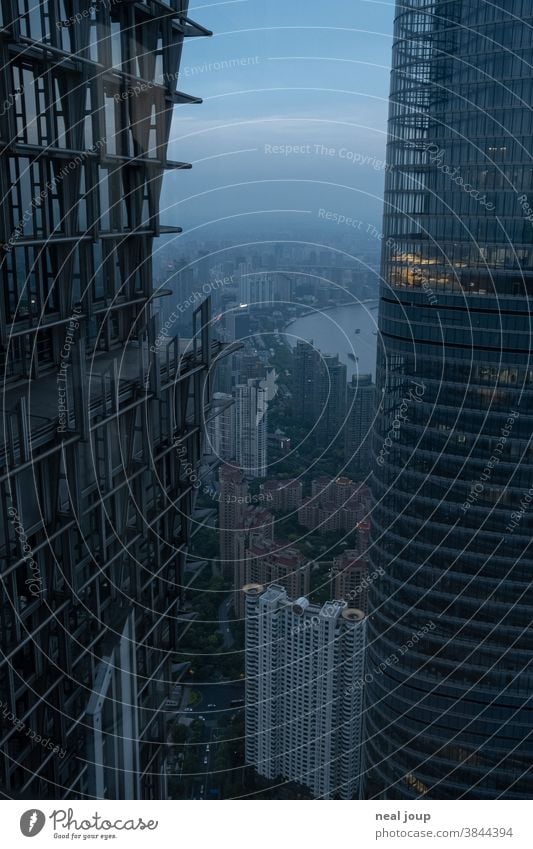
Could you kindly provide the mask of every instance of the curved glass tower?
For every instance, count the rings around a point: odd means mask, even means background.
[[[533,0],[505,0],[505,10],[486,2],[427,2],[404,0],[396,6],[384,228],[377,395],[381,406],[374,435],[374,509],[371,553],[374,567],[382,566],[386,574],[371,587],[366,699],[366,797],[391,798],[531,798],[533,794],[533,376],[531,295],[533,291]]]

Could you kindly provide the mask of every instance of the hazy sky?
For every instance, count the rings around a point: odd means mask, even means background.
[[[368,222],[380,223],[394,2],[369,0],[237,0],[209,3],[199,0],[191,4],[188,15],[213,31],[213,38],[186,39],[178,89],[203,98],[203,105],[177,106],[172,127],[170,157],[194,163],[192,172],[175,172],[165,180],[162,222],[182,225],[199,238],[214,238],[227,229],[266,233],[285,227],[308,228],[344,226],[326,223],[320,209]]]

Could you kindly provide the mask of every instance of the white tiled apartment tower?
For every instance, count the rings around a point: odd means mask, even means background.
[[[245,586],[246,608],[246,761],[263,777],[270,780],[283,779],[307,786],[315,798],[332,799],[358,798],[361,765],[362,725],[362,690],[366,624],[363,612],[349,607],[345,601],[330,601],[321,606],[312,604],[304,597],[293,602],[282,587],[274,585],[265,590],[259,583]]]

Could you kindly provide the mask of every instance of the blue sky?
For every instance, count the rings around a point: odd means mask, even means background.
[[[170,157],[194,163],[192,172],[173,172],[164,182],[162,222],[194,228],[198,238],[213,238],[227,227],[255,233],[287,227],[317,226],[320,208],[373,223],[380,223],[383,173],[394,3],[390,0],[331,0],[325,3],[314,0],[238,0],[210,3],[199,0],[191,3],[189,16],[215,32],[212,38],[187,39],[183,53],[179,89],[204,98],[201,106],[177,106],[171,132]]]

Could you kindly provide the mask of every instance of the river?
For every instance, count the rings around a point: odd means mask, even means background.
[[[284,331],[287,341],[294,348],[298,340],[310,341],[324,354],[338,354],[341,361],[347,365],[348,379],[355,373],[375,375],[377,340],[377,322],[378,300],[338,307],[323,311],[319,310],[299,318],[287,325]],[[358,359],[354,361],[348,354],[350,353]],[[354,332],[359,328],[360,333]]]

